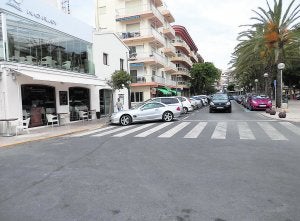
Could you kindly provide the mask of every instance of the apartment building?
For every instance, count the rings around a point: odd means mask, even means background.
[[[175,20],[172,14],[163,3],[161,0],[112,0],[108,1],[104,0],[98,0],[96,14],[96,28],[101,31],[111,31],[116,32],[126,45],[129,47],[130,51],[128,56],[130,72],[133,80],[131,86],[131,102],[140,102],[156,96],[171,95],[189,95],[190,77],[189,70],[194,62],[198,62],[197,51],[198,50],[190,36],[183,26],[173,26],[171,25]]]

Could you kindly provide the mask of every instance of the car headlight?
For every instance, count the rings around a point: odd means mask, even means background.
[[[252,101],[253,104],[257,104],[257,102],[253,100]]]
[[[214,106],[214,103],[212,102],[210,102],[210,105]]]
[[[226,105],[231,105],[231,102],[227,102]]]
[[[273,102],[270,100],[267,102],[270,104]]]

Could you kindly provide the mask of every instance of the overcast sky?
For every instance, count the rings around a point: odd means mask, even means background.
[[[167,7],[171,12],[175,19],[174,24],[185,26],[191,36],[198,47],[198,51],[204,59],[206,61],[213,62],[216,67],[224,70],[228,68],[228,64],[231,58],[231,54],[237,44],[236,38],[237,38],[239,32],[245,29],[238,26],[253,23],[250,18],[256,15],[251,10],[255,10],[259,7],[266,9],[267,5],[265,0],[165,0]],[[81,20],[89,21],[90,24],[94,24],[94,17],[93,8],[94,0],[71,0],[71,11],[74,16],[78,16]],[[283,0],[285,7],[292,1],[290,0]],[[269,1],[272,6],[273,0],[269,0]]]

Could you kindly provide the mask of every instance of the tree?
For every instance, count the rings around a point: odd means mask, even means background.
[[[215,81],[220,79],[221,71],[215,67],[213,63],[207,62],[203,63],[197,63],[193,64],[193,66],[190,71],[192,80],[191,83],[191,88],[194,93],[194,94],[198,94],[209,93],[214,91],[214,86],[212,85],[216,82]]]
[[[281,107],[281,100],[280,98],[281,94],[280,73],[277,69],[277,65],[283,62],[287,64],[291,63],[295,57],[291,56],[291,54],[295,54],[295,49],[299,41],[300,33],[299,29],[300,7],[300,3],[293,7],[295,0],[292,0],[284,13],[283,9],[282,0],[274,0],[274,5],[272,9],[267,0],[267,11],[259,6],[258,11],[253,10],[257,17],[250,18],[258,23],[250,25],[245,25],[250,27],[250,29],[239,34],[239,38],[241,42],[239,44],[236,48],[232,62],[240,76],[247,72],[248,77],[243,77],[243,80],[249,81],[259,77],[253,75],[259,71],[261,77],[262,73],[267,72],[270,74],[277,71],[277,74],[273,76],[277,79],[277,102],[276,106]],[[299,57],[299,49],[298,51],[298,59]]]
[[[123,70],[117,70],[119,71],[115,71],[111,76],[111,80],[108,80],[107,83],[113,90],[113,91],[123,89],[124,87],[128,89],[128,98],[129,108],[131,107],[130,100],[130,86],[132,79],[130,75],[130,74]],[[113,97],[111,97],[111,103],[113,103]],[[113,92],[112,94],[114,94]]]

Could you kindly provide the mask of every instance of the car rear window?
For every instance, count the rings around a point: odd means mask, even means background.
[[[161,102],[165,104],[174,104],[179,103],[177,99],[175,98],[161,98]]]
[[[213,99],[216,100],[227,100],[228,98],[229,97],[225,94],[217,94],[213,96]]]

